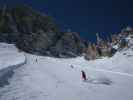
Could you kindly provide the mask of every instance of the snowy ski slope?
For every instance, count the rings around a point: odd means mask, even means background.
[[[84,57],[80,57],[68,59],[61,59],[49,57],[38,56],[27,54],[25,54],[25,55],[27,59],[27,64],[15,70],[14,76],[9,80],[10,84],[2,88],[0,88],[0,100],[133,100],[133,94],[132,96],[133,90],[133,52],[132,48],[131,48],[118,52],[111,58],[105,58],[99,59],[92,61],[87,61],[82,58]],[[84,70],[86,72],[88,79],[86,82],[82,81],[81,76],[81,70]],[[1,52],[1,57],[8,57],[3,59],[13,58],[12,57],[12,55],[5,56],[5,54]],[[12,46],[6,50],[8,51],[7,52],[14,50],[14,46]],[[14,57],[14,61],[15,63],[20,61],[22,59],[15,59],[15,57]],[[1,66],[6,63],[1,60],[0,58],[0,62]],[[15,52],[13,56],[15,56],[18,57],[19,53],[18,54],[18,55]],[[6,52],[5,48],[3,52]],[[9,59],[9,63],[11,59]],[[70,66],[72,65],[73,67]]]

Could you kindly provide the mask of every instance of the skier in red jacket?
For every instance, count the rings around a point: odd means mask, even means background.
[[[86,75],[86,74],[83,70],[81,71],[82,75],[82,78],[85,82],[87,80]]]

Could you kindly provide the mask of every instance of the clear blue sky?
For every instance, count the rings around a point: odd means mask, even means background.
[[[10,5],[18,4],[18,3],[22,4],[26,4],[31,6],[35,9],[40,11],[46,13],[54,18],[58,25],[60,26],[61,30],[66,30],[69,28],[73,31],[79,32],[81,35],[82,36],[87,39],[95,40],[93,33],[99,32],[101,33],[103,37],[108,35],[110,33],[119,32],[121,28],[127,26],[125,25],[129,25],[133,26],[133,0],[1,0],[0,3],[1,5],[5,3],[7,3]]]

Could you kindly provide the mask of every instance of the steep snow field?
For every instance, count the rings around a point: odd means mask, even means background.
[[[25,58],[24,54],[23,53],[19,53],[16,47],[12,44],[0,43],[0,70],[4,68],[6,68],[10,66],[19,64],[24,62]]]
[[[133,56],[133,52],[132,48],[118,52],[111,58],[105,58],[99,59],[92,61],[87,61],[82,58],[84,57],[79,57],[71,59],[59,59],[50,57],[34,56],[36,55],[25,54],[25,55],[27,59],[27,64],[15,70],[14,76],[9,80],[10,84],[2,88],[0,88],[0,100],[133,100],[133,94],[132,96],[133,90]],[[81,78],[81,70],[85,71],[88,77],[88,81],[84,82]],[[5,64],[1,62],[5,61],[0,59],[1,65]],[[9,53],[11,48],[7,48],[7,50]],[[12,58],[8,56],[7,56],[8,57],[4,59]],[[20,59],[15,59],[16,62]],[[13,59],[9,59],[10,62]],[[4,48],[4,52],[6,51]],[[17,57],[17,54],[13,54],[16,55]]]

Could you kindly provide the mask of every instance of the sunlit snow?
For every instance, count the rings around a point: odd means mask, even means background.
[[[113,57],[109,58],[105,57],[100,59],[89,61],[84,60],[84,58],[82,57],[73,58],[69,59],[62,59],[49,57],[37,56],[24,53],[27,60],[27,63],[14,71],[15,72],[12,78],[9,79],[10,84],[0,88],[0,100],[133,100],[133,94],[132,96],[133,90],[133,49],[131,48],[130,48],[116,53]],[[13,45],[5,44],[4,45],[0,44],[0,69],[2,69],[5,65],[7,66],[14,63],[20,63],[22,60],[24,55],[23,53],[19,53],[18,51]],[[81,70],[83,70],[86,72],[88,80],[86,82],[81,80]]]

